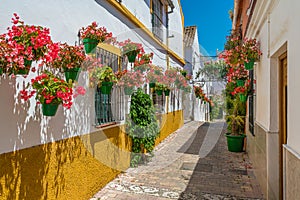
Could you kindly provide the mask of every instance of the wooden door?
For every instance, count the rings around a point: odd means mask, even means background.
[[[287,144],[287,108],[288,102],[287,104],[288,97],[287,92],[288,84],[287,77],[288,79],[287,68],[287,55],[286,53],[280,57],[280,68],[279,73],[280,77],[279,82],[280,80],[279,89],[280,101],[279,103],[280,109],[279,116],[280,114],[279,120],[280,126],[279,137],[280,161],[280,189],[280,199],[283,199],[283,144]]]

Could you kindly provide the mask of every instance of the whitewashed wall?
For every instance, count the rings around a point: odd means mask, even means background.
[[[189,94],[185,96],[184,107],[184,118],[185,120],[189,120],[191,119],[197,121],[205,121],[205,113],[208,112],[207,105],[202,102],[202,101],[195,97],[193,89],[192,92]],[[200,78],[196,80],[195,77],[196,77],[196,73],[201,69],[200,51],[198,38],[198,34],[197,29],[195,33],[194,41],[191,47],[185,47],[185,56],[186,64],[184,68],[189,71],[193,76],[193,80],[195,85]],[[191,87],[193,87],[193,84],[191,84]]]
[[[249,26],[248,37],[254,37],[256,36],[261,43],[261,48],[264,53],[261,60],[256,67],[256,77],[257,81],[256,85],[257,89],[256,102],[256,121],[268,130],[274,129],[272,121],[275,114],[279,114],[274,112],[277,108],[269,102],[275,101],[274,100],[271,94],[272,87],[270,84],[271,79],[270,75],[272,71],[277,70],[278,61],[271,62],[272,57],[287,43],[288,73],[288,105],[287,112],[288,124],[287,131],[288,129],[287,145],[292,149],[299,154],[300,152],[300,137],[298,123],[300,108],[299,104],[300,100],[300,80],[298,76],[300,72],[298,56],[299,51],[300,41],[299,39],[300,27],[296,19],[300,19],[300,14],[298,11],[300,7],[300,2],[291,0],[273,0],[261,2],[256,6],[261,10],[265,10],[267,12],[261,12],[259,17],[253,17],[257,26],[253,27]],[[253,16],[256,16],[259,9],[257,9]],[[261,21],[263,13],[266,16]],[[269,18],[267,13],[270,13]],[[261,30],[258,32],[258,27]],[[278,128],[275,124],[275,129]]]
[[[182,21],[180,6],[178,0],[173,0],[173,3],[175,7],[173,11],[174,12],[169,13],[169,44],[168,44],[171,50],[173,51],[182,58],[184,57],[183,36],[183,31],[184,29]],[[142,1],[138,4],[137,5],[136,0],[123,0],[121,4],[126,6],[145,26],[146,27],[151,31],[152,31],[152,21],[151,23],[152,17],[149,8],[150,4],[150,0],[146,0]],[[165,19],[166,17],[166,13],[164,9],[163,11],[163,17],[164,21],[163,32],[163,43],[167,45],[167,36],[166,23]],[[171,58],[170,61],[170,65],[173,66],[180,66],[180,64],[175,60]],[[164,56],[159,59],[164,60],[167,58]],[[171,11],[170,7],[168,11]]]
[[[81,72],[79,79],[79,84],[84,86],[87,90],[86,96],[77,98],[71,110],[64,110],[61,105],[55,117],[48,117],[42,116],[40,106],[36,106],[34,99],[29,103],[21,103],[17,95],[19,90],[23,89],[23,83],[30,80],[32,74],[25,79],[23,77],[9,78],[0,77],[0,106],[1,110],[0,119],[0,126],[2,127],[0,133],[0,153],[8,152],[66,138],[73,136],[85,134],[96,131],[94,127],[95,114],[94,109],[94,89],[89,89],[88,84],[87,73]],[[17,13],[26,24],[32,24],[44,26],[49,28],[54,41],[66,42],[73,45],[78,40],[77,36],[78,30],[82,27],[88,25],[95,20],[100,26],[104,26],[116,36],[118,41],[122,41],[129,38],[133,41],[142,43],[146,52],[153,52],[154,56],[153,63],[163,67],[167,67],[165,56],[160,50],[154,42],[138,30],[132,31],[135,28],[131,22],[123,16],[113,7],[105,1],[65,1],[55,0],[42,2],[37,0],[26,1],[24,0],[17,1],[13,0],[2,0],[0,6],[0,33],[4,33],[10,24],[13,13]],[[128,6],[138,5],[138,10],[143,9],[148,10],[135,14],[139,14],[150,12],[144,1],[127,1]],[[142,22],[147,21],[147,18],[137,16]],[[179,65],[178,61],[170,59],[171,61]],[[174,15],[176,19],[182,18]],[[179,42],[183,39],[177,38]]]

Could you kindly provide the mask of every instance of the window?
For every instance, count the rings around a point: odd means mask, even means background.
[[[161,1],[159,0],[153,0],[152,3],[152,31],[155,37],[156,37],[160,40],[163,41],[163,5]]]
[[[125,113],[125,107],[124,94],[121,88],[114,86],[112,90],[111,94],[102,94],[99,88],[96,88],[95,95],[95,114],[96,118],[95,120],[96,126],[109,123],[113,123],[117,121],[121,121],[124,120]],[[124,58],[120,56],[119,50],[111,45],[110,47],[104,44],[97,48],[96,53],[96,57],[100,59],[101,64],[104,65],[110,66],[113,70],[115,72],[122,69],[125,69],[127,64],[124,60]]]
[[[165,113],[165,107],[164,100],[165,98],[164,91],[162,95],[158,95],[154,92],[155,93],[152,93],[153,104],[155,108],[156,112],[162,114],[160,113]]]

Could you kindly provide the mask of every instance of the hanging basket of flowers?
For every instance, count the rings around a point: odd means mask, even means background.
[[[126,72],[119,80],[117,85],[123,87],[124,87],[124,91],[125,95],[131,95],[135,89],[141,87],[145,81],[145,78],[143,73],[140,73],[142,72],[138,70],[136,71],[127,71],[126,69]]]
[[[32,61],[42,61],[46,63],[53,60],[53,59],[57,58],[59,49],[58,44],[52,42],[49,29],[39,26],[31,25],[27,25],[22,21],[20,20],[18,15],[15,12],[12,20],[13,26],[8,28],[8,33],[3,35],[2,37],[5,37],[7,44],[3,50],[5,51],[5,60],[9,63],[6,68],[6,72],[9,74],[28,74],[31,67]]]
[[[98,86],[96,87],[99,89],[100,89],[102,94],[110,94],[113,84],[117,82],[117,80],[116,76],[111,67],[107,66],[98,66],[89,70],[89,77],[90,87]]]
[[[246,69],[248,70],[252,70],[254,65],[254,62],[259,60],[262,53],[260,50],[260,46],[256,39],[250,39],[246,38],[243,40],[242,53],[245,58],[245,60],[244,64]]]
[[[30,98],[36,94],[36,99],[38,103],[42,104],[42,111],[45,116],[55,116],[58,106],[61,104],[68,109],[72,106],[72,100],[73,94],[72,85],[60,78],[45,70],[42,74],[32,79],[30,87],[29,86],[25,89],[21,91],[21,98],[26,101]]]
[[[128,60],[130,63],[134,63],[138,54],[141,52],[142,53],[144,53],[144,51],[142,47],[142,44],[133,42],[129,39],[128,39],[123,42],[120,42],[119,44],[120,48],[121,46],[122,54],[127,56]]]
[[[98,27],[97,23],[96,22],[92,22],[92,24],[86,27],[82,27],[80,31],[80,37],[83,41],[84,47],[87,54],[91,53],[96,47],[99,43],[109,39],[112,38],[112,34],[111,32],[107,32],[107,29],[104,27]]]
[[[83,51],[83,47],[81,46],[72,46],[65,43],[61,44],[60,45],[60,49],[58,58],[54,59],[52,62],[47,63],[48,66],[54,68],[58,69],[62,69],[64,71],[67,83],[68,82],[73,82],[78,80],[78,76],[81,69],[82,65],[86,59],[86,57]]]

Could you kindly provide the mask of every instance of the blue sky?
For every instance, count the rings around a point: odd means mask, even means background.
[[[185,25],[186,26],[196,25],[198,30],[198,36],[200,45],[207,51],[209,55],[216,55],[216,49],[223,50],[224,44],[226,40],[226,36],[229,35],[231,27],[231,21],[229,18],[228,10],[233,9],[234,0],[181,0],[181,3],[184,15]]]

